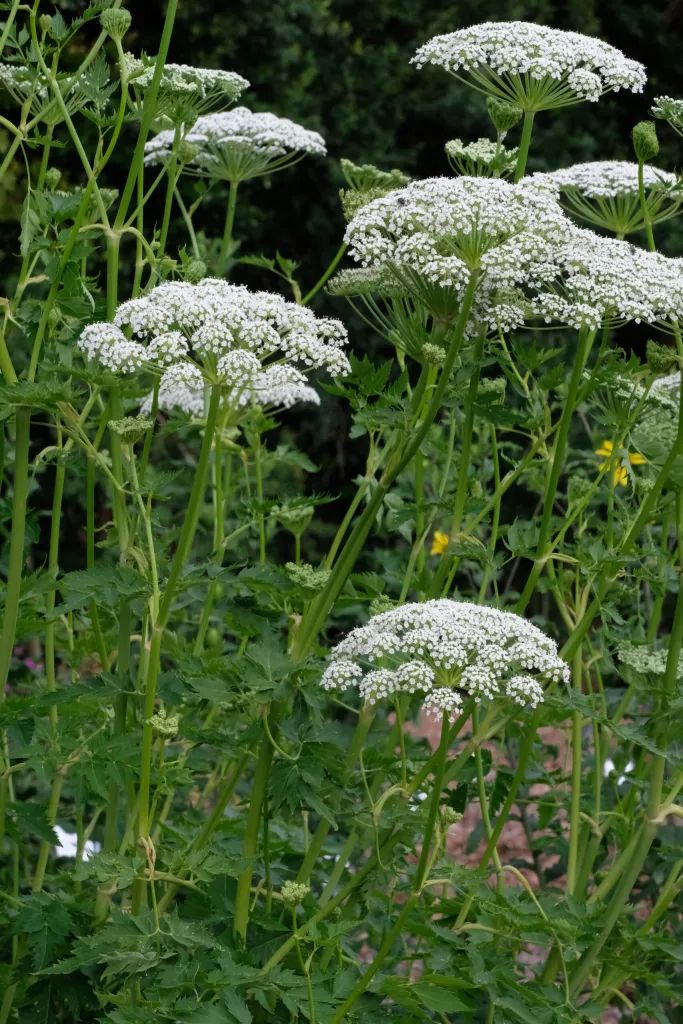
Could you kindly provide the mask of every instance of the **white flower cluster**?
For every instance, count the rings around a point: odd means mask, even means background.
[[[309,310],[270,292],[254,292],[219,279],[206,278],[198,283],[164,282],[142,297],[125,302],[118,308],[113,323],[94,323],[83,329],[78,345],[88,357],[113,373],[130,374],[146,369],[160,374],[159,405],[167,409],[175,405],[195,413],[201,411],[202,368],[210,365],[229,391],[231,403],[239,405],[254,400],[260,404],[288,406],[298,401],[317,401],[317,395],[307,386],[305,374],[295,364],[312,369],[322,368],[335,376],[349,371],[349,362],[343,350],[347,340],[346,330],[338,320],[318,318]]]
[[[435,177],[414,182],[373,201],[361,210],[347,227],[345,238],[352,256],[365,267],[389,266],[409,269],[437,284],[453,288],[464,285],[472,268],[481,267],[498,286],[512,285],[525,280],[544,264],[553,247],[569,238],[574,229],[558,203],[555,189],[543,182],[527,180],[514,185],[499,179]]]
[[[651,110],[654,116],[661,119],[668,121],[675,130],[683,135],[683,99],[666,96],[660,96],[656,98]]]
[[[347,227],[345,238],[350,247],[350,254],[366,268],[385,271],[421,297],[425,283],[458,293],[464,288],[473,269],[479,269],[476,318],[497,325],[500,314],[513,327],[524,320],[525,304],[513,290],[520,286],[537,289],[557,274],[552,253],[577,230],[557,202],[557,187],[544,181],[525,180],[515,185],[496,178],[475,177],[443,178],[420,180],[375,200],[360,210]],[[502,308],[495,298],[502,292],[507,294]]]
[[[638,163],[623,161],[595,161],[577,164],[533,177],[543,177],[555,182],[561,190],[574,189],[589,198],[604,198],[638,194]],[[676,185],[678,180],[675,174],[645,164],[643,169],[645,189],[668,189]]]
[[[678,371],[666,376],[657,378],[652,384],[650,390],[650,397],[657,399],[663,399],[667,404],[670,403],[674,406],[677,404],[680,393],[681,381],[681,375]]]
[[[49,124],[56,125],[63,121],[64,116],[45,79],[36,68],[0,62],[0,85],[8,91],[15,101],[23,106],[28,100],[31,114]],[[61,75],[58,79],[61,93],[67,110],[71,115],[85,105],[88,99],[79,87],[78,76]]]
[[[668,659],[668,649],[656,649],[646,644],[638,645],[625,641],[616,648],[618,660],[640,674],[661,676],[665,673]],[[679,655],[676,672],[676,679],[683,679],[683,656]]]
[[[631,321],[655,324],[665,328],[683,316],[683,260],[670,258],[638,248],[624,241],[599,236],[590,231],[577,229],[570,241],[557,249],[554,258],[558,271],[557,279],[532,300],[532,311],[547,322],[558,321],[578,329],[584,327],[595,329],[607,324],[615,325]]]
[[[184,138],[188,158],[185,163],[185,169],[200,176],[223,180],[242,181],[280,168],[306,154],[326,155],[325,141],[318,133],[307,129],[289,119],[278,117],[271,113],[255,113],[242,106],[232,110],[200,117]],[[174,141],[174,131],[165,129],[145,145],[145,163],[150,164],[163,163],[170,157]]]
[[[501,176],[509,175],[514,171],[518,149],[507,149],[499,143],[485,138],[481,138],[473,142],[466,144],[459,139],[448,140],[445,145],[445,150],[449,163],[459,173],[464,175]]]
[[[194,114],[193,121],[199,112],[218,106],[225,106],[234,102],[249,85],[248,80],[235,72],[216,69],[198,68],[182,64],[170,64],[164,66],[160,82],[156,115],[165,114],[174,119],[174,114]],[[123,59],[121,71],[134,87],[144,92],[151,84],[154,75],[156,58],[150,57],[137,58],[126,52]]]
[[[371,703],[403,693],[424,693],[423,711],[435,715],[456,715],[468,695],[476,700],[506,696],[522,706],[534,707],[543,700],[543,683],[569,681],[569,667],[559,658],[555,642],[534,625],[516,614],[456,600],[441,599],[399,606],[375,616],[365,625],[354,629],[331,651],[331,659],[320,683],[327,690],[355,688]]]
[[[432,38],[418,50],[412,61],[419,67],[429,64],[437,65],[458,77],[464,77],[479,90],[518,104],[526,109],[540,110],[586,100],[594,101],[607,91],[623,89],[641,93],[646,80],[644,65],[625,57],[621,51],[598,39],[527,22],[511,21],[483,23]]]

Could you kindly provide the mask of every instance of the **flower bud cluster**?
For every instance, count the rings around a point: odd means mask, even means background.
[[[200,116],[185,137],[184,169],[188,172],[211,179],[239,182],[279,169],[295,161],[305,154],[326,155],[325,141],[318,133],[307,129],[289,119],[278,117],[271,113],[255,113],[243,106],[229,111]],[[175,135],[174,130],[163,130],[145,145],[145,162],[150,165],[166,162],[171,156]]]
[[[412,61],[419,67],[429,64],[440,66],[453,75],[464,78],[480,91],[517,104],[525,109],[542,110],[586,100],[594,101],[607,91],[623,89],[642,92],[646,79],[644,65],[625,57],[620,50],[598,39],[574,32],[568,32],[528,22],[511,21],[483,23],[432,38],[418,50]]]
[[[203,406],[204,378],[209,367],[213,377],[226,387],[232,405],[243,405],[253,401],[262,405],[288,407],[299,401],[319,401],[317,394],[307,384],[305,369],[324,369],[334,375],[348,373],[349,363],[343,349],[347,340],[346,330],[339,321],[316,317],[310,310],[269,292],[254,292],[219,279],[207,278],[197,284],[174,281],[160,284],[143,297],[125,302],[118,308],[113,323],[95,323],[85,327],[77,344],[87,357],[116,374],[132,374],[147,370],[159,374],[158,406],[163,409],[176,406],[197,414]]]
[[[479,701],[504,696],[523,706],[534,707],[543,700],[543,683],[569,681],[569,667],[559,658],[555,642],[534,625],[516,614],[449,599],[441,599],[399,606],[375,616],[365,625],[354,629],[332,650],[330,662],[320,682],[325,689],[357,689],[362,697],[372,703],[401,694],[423,694],[423,711],[439,716],[443,713],[457,716],[467,696]]]

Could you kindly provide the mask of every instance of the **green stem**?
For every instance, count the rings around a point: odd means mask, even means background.
[[[644,180],[644,164],[642,160],[638,160],[638,195],[649,249],[652,253],[656,251],[656,245],[654,237],[651,217],[645,193]]]
[[[226,274],[227,261],[230,257],[233,250],[233,232],[237,199],[238,181],[230,181],[225,223],[220,249],[217,271],[220,277]]]
[[[673,445],[654,482],[643,499],[639,511],[621,543],[617,552],[622,558],[630,553],[643,529],[648,522],[652,512],[677,460],[683,453],[683,386],[680,391],[677,435]],[[590,604],[578,622],[574,630],[560,652],[560,656],[566,659],[573,657],[594,620],[600,615],[603,600],[616,578],[616,573],[602,579]]]
[[[306,295],[301,300],[301,305],[307,305],[324,286],[333,273],[346,252],[348,245],[343,241],[340,246],[329,265],[316,283]]]
[[[628,859],[621,872],[618,883],[607,906],[602,929],[593,943],[580,959],[571,975],[571,991],[575,996],[581,992],[604,946],[628,902],[656,835],[666,767],[666,754],[653,755],[650,770],[648,800],[644,819],[637,833]],[[679,655],[683,644],[683,559],[679,571],[678,592],[674,613],[666,666],[656,715],[655,739],[660,747],[666,747],[670,730],[669,713],[669,702],[676,691]]]
[[[550,550],[549,544],[552,522],[552,515],[557,493],[557,487],[564,461],[570,427],[577,400],[583,372],[593,341],[597,331],[584,329],[579,334],[576,354],[555,440],[551,468],[547,479],[543,502],[543,509],[534,563],[515,609],[518,614],[523,614],[532,596]]]
[[[458,317],[451,335],[449,347],[438,382],[434,388],[428,407],[414,425],[407,438],[402,434],[394,449],[366,507],[344,545],[325,588],[311,604],[304,615],[294,643],[292,654],[295,660],[303,660],[309,652],[325,622],[328,614],[340,593],[361,551],[384,499],[395,479],[410,462],[421,446],[440,409],[454,364],[461,347],[477,285],[478,273],[473,271],[464,294]]]
[[[126,181],[123,189],[114,227],[119,228],[124,224],[139,172],[144,160],[144,148],[156,113],[157,99],[163,72],[167,59],[179,0],[168,0],[162,33],[157,54],[153,76],[149,87],[146,91],[141,125]]]
[[[0,637],[0,704],[5,700],[18,617],[24,560],[25,527],[27,515],[31,407],[27,406],[16,406],[16,427],[12,515],[4,612]],[[4,836],[6,810],[9,791],[7,775],[0,776],[0,839]],[[4,740],[0,745],[0,764],[3,774],[9,767]]]
[[[165,253],[171,216],[174,195],[178,178],[178,150],[180,143],[180,128],[176,127],[173,140],[170,160],[167,169],[167,183],[162,220],[159,236],[159,246],[156,254],[159,261]]]
[[[321,819],[312,837],[297,876],[297,881],[301,883],[308,882],[331,827],[330,822],[326,819]],[[367,705],[362,708],[345,761],[345,768],[347,775],[353,770],[357,762],[359,753],[366,739],[374,717],[374,711]],[[341,799],[340,792],[334,806],[337,807]]]
[[[535,115],[535,110],[525,110],[516,166],[514,176],[514,182],[518,182],[525,174]]]
[[[164,634],[181,574],[190,551],[195,534],[199,515],[199,508],[205,492],[209,468],[210,458],[220,405],[220,387],[212,386],[205,428],[184,522],[173,559],[170,573],[160,600],[156,620],[152,625],[152,636],[149,653],[145,687],[141,749],[141,764],[138,802],[137,841],[148,838],[150,826],[150,791],[152,762],[153,730],[151,719],[154,713],[157,680],[160,670],[161,648]],[[146,883],[143,879],[134,886],[133,912],[138,913],[142,906],[146,890]]]
[[[485,339],[482,333],[477,338],[472,358],[474,363],[465,402],[465,411],[456,489],[449,533],[450,540],[455,541],[462,525],[462,519],[466,503],[469,475],[468,477],[474,422],[474,407],[479,387],[480,367]],[[452,561],[443,557],[430,589],[430,596],[436,596],[444,590],[450,588],[451,580],[449,573]],[[444,589],[444,583],[448,575],[448,587]]]
[[[567,891],[571,896],[576,892],[577,884],[579,841],[581,825],[580,811],[581,805],[582,757],[582,730],[583,720],[580,712],[574,711],[572,718],[572,739],[571,743],[572,757],[571,798],[569,828],[570,832],[567,875]],[[575,692],[580,695],[582,690],[582,657],[580,647],[574,658],[572,675]]]
[[[244,754],[239,760],[229,776],[209,817],[188,847],[187,854],[189,855],[203,849],[223,819],[225,810],[236,789],[248,760],[248,754]],[[179,887],[179,883],[172,883],[159,901],[158,908],[160,914],[164,913],[172,901]],[[183,870],[180,875],[181,880],[185,878],[188,872]]]
[[[396,940],[401,933],[405,921],[419,899],[428,871],[430,860],[430,851],[439,809],[443,782],[448,755],[450,726],[448,716],[444,714],[442,720],[441,734],[432,793],[421,852],[410,894],[406,900],[396,921],[385,937],[372,963],[359,979],[348,996],[330,1019],[330,1024],[339,1024],[367,989],[370,983],[390,953]]]
[[[257,853],[262,809],[267,788],[274,751],[266,730],[263,736],[251,789],[249,811],[247,817],[243,853],[244,859],[249,861],[248,867],[238,877],[235,901],[234,931],[242,943],[246,943],[253,871],[252,861]]]

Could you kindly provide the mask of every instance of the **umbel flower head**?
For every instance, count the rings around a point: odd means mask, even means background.
[[[555,251],[554,260],[558,270],[557,276],[531,303],[533,311],[548,323],[558,321],[578,329],[622,324],[631,321],[655,324],[665,331],[683,316],[683,261],[640,249],[625,241],[603,237],[586,230],[576,229],[572,239]]]
[[[235,102],[250,83],[236,72],[217,69],[198,68],[181,64],[166,64],[163,70],[156,102],[155,116],[157,120],[164,119],[176,126],[184,125],[188,127],[194,123],[199,115],[213,109],[226,107]],[[141,114],[146,99],[146,94],[153,80],[156,58],[145,56],[138,58],[127,52],[122,61],[121,74],[130,84],[134,91],[136,111]]]
[[[322,136],[286,118],[282,118],[270,113],[255,113],[244,107],[238,107],[233,110],[200,117],[184,138],[184,170],[197,176],[236,183],[267,174],[293,164],[308,154],[325,155],[326,147]],[[170,158],[174,141],[174,131],[164,130],[145,145],[145,163],[150,164],[164,163]]]
[[[158,404],[166,409],[176,405],[190,412],[201,412],[200,392],[207,377],[224,385],[231,404],[238,407],[253,400],[260,404],[286,406],[301,400],[314,400],[315,393],[306,386],[306,369],[324,369],[334,375],[346,373],[350,367],[343,349],[348,337],[340,321],[316,317],[310,310],[269,292],[254,292],[219,279],[207,278],[195,285],[187,282],[164,282],[144,296],[121,304],[112,323],[95,323],[84,328],[78,343],[80,350],[101,367],[117,374],[134,374],[147,371],[159,376]]]
[[[544,177],[560,186],[562,201],[569,212],[581,220],[619,235],[626,235],[643,229],[645,225],[638,192],[638,163],[625,161],[594,161],[575,165],[533,177]],[[659,223],[675,215],[680,210],[683,194],[675,174],[645,164],[643,171],[645,198],[651,224]]]
[[[466,144],[459,139],[448,140],[445,145],[445,152],[450,165],[457,174],[469,176],[502,177],[508,177],[513,174],[516,164],[518,149],[507,149],[499,143],[493,142],[483,137],[474,142]]]
[[[345,237],[352,256],[364,267],[393,279],[421,301],[434,313],[444,315],[457,311],[461,295],[473,271],[478,273],[479,319],[496,321],[496,314],[486,312],[497,292],[522,286],[535,288],[553,274],[552,254],[576,229],[558,203],[556,188],[543,181],[524,180],[514,185],[500,179],[464,177],[454,178],[441,177],[417,181],[377,199],[361,209],[348,226]]]
[[[0,85],[12,96],[16,103],[23,107],[28,102],[31,117],[38,118],[46,124],[53,126],[60,124],[64,119],[63,113],[46,82],[43,73],[34,65],[18,65],[0,62]],[[72,114],[86,105],[88,98],[79,86],[78,76],[68,75],[58,75],[59,86],[67,111]]]
[[[505,100],[527,111],[538,111],[571,105],[584,100],[595,101],[604,93],[621,89],[641,92],[647,78],[642,64],[628,58],[618,49],[596,38],[526,22],[511,21],[483,23],[432,38],[418,50],[412,61],[420,68],[427,64],[438,65],[484,94]]]
[[[651,110],[653,115],[659,119],[666,120],[674,129],[678,134],[683,135],[683,99],[674,98],[669,96],[661,96],[656,98]]]
[[[357,689],[362,697],[372,703],[401,694],[420,694],[424,696],[423,710],[434,715],[457,715],[468,696],[477,700],[507,697],[522,706],[535,706],[543,700],[543,684],[569,680],[569,667],[559,658],[555,642],[532,623],[513,613],[449,599],[442,599],[402,605],[375,616],[365,625],[354,629],[333,649],[321,682],[327,690]]]

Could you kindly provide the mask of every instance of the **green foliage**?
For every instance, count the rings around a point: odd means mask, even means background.
[[[652,66],[651,91],[676,92],[677,45],[666,8],[535,2],[459,6],[407,1],[290,0],[286,3],[178,4],[170,3],[158,8],[64,2],[47,11],[6,3],[0,49],[18,77],[4,95],[0,200],[6,231],[0,334],[0,684],[0,1024],[333,1024],[387,1021],[396,1024],[581,1024],[617,1008],[625,1020],[676,1022],[680,1004],[681,791],[683,432],[675,382],[662,398],[660,377],[678,372],[683,356],[678,325],[608,324],[586,345],[586,334],[532,319],[508,332],[474,319],[458,330],[462,293],[401,282],[324,287],[345,255],[343,218],[421,176],[448,173],[442,150],[448,136],[520,139],[519,110],[480,95],[433,67],[417,72],[409,57],[426,38],[483,18],[526,18],[602,35]],[[120,302],[174,281],[188,289],[215,276],[271,290],[349,323],[349,372],[331,380],[303,365],[322,405],[239,401],[214,352],[191,354],[207,390],[189,408],[165,407],[152,357],[140,369],[86,359],[76,344],[85,326],[112,320]],[[469,691],[459,668],[447,683],[464,701],[462,714],[434,729],[418,692],[396,692],[376,705],[320,685],[331,647],[351,628],[391,609],[441,596],[524,614],[562,647],[572,682],[546,681],[543,702],[533,708]],[[209,91],[170,74],[163,90],[129,93],[119,67],[125,46],[173,62],[241,72],[253,83],[243,102],[324,132],[330,154],[235,188],[184,173],[182,136]],[[652,99],[620,96],[541,116],[531,144],[530,171],[629,151],[629,129]],[[677,166],[674,133],[641,121],[632,134],[638,160]],[[178,145],[164,167],[141,163],[147,133],[172,128]],[[437,659],[453,638],[416,639],[416,656]],[[663,250],[676,254],[681,230],[675,219],[660,227]],[[254,351],[279,324],[275,315],[255,338],[235,342]],[[170,313],[155,326],[163,337],[176,323]],[[512,170],[509,154],[490,171]]]

